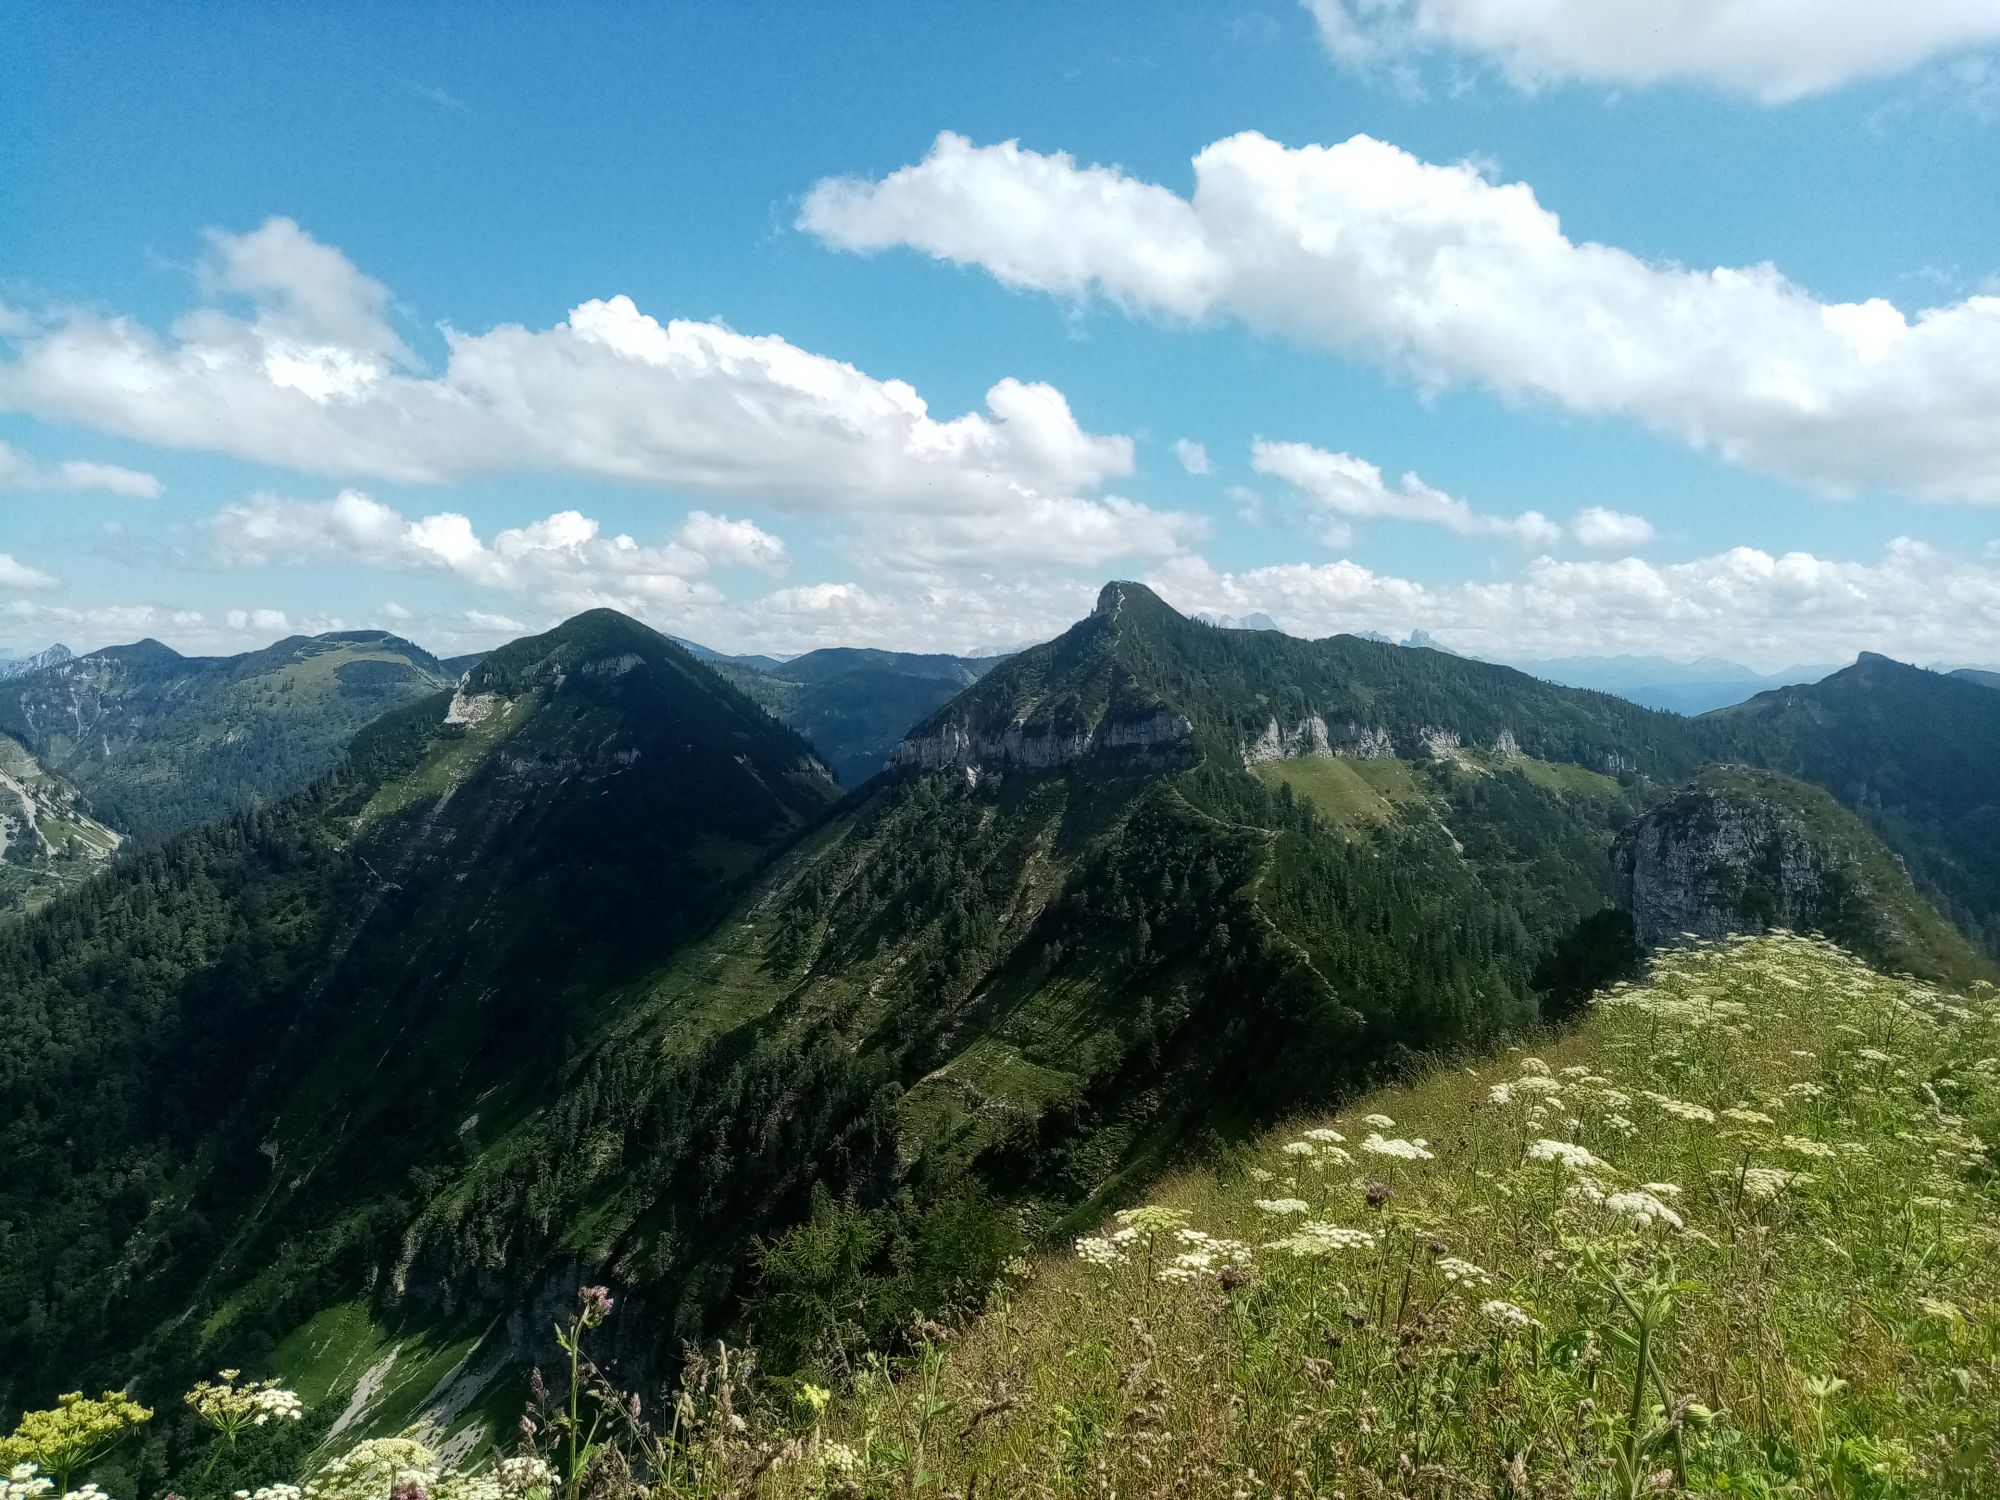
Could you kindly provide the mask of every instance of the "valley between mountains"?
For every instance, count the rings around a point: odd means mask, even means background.
[[[84,1384],[168,1395],[222,1365],[281,1376],[348,1439],[424,1424],[461,1454],[520,1415],[525,1370],[553,1358],[549,1329],[586,1283],[619,1289],[595,1356],[632,1390],[674,1379],[691,1346],[748,1339],[770,1373],[851,1365],[923,1317],[964,1316],[1021,1256],[1075,1237],[1179,1166],[1226,1161],[1277,1121],[1570,1022],[1660,948],[1780,929],[1821,934],[1881,970],[1959,986],[1992,977],[2000,929],[2000,692],[1879,658],[1691,720],[1429,649],[1212,627],[1121,581],[1062,637],[999,660],[822,651],[789,663],[708,660],[626,616],[598,610],[474,660],[444,663],[392,635],[297,637],[248,658],[190,660],[151,643],[46,664],[0,682],[7,916],[0,924],[0,1417]]]

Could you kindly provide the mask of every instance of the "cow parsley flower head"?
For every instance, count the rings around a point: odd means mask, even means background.
[[[1303,1131],[1304,1139],[1317,1143],[1340,1144],[1346,1142],[1346,1137],[1336,1130],[1324,1126]]]
[[[1457,1256],[1446,1255],[1439,1258],[1436,1265],[1447,1282],[1456,1285],[1478,1286],[1490,1283],[1492,1279],[1489,1273],[1475,1263]]]
[[[1396,1124],[1393,1119],[1383,1114],[1376,1113],[1363,1116],[1362,1123],[1378,1131],[1391,1128]]]
[[[1616,1217],[1630,1221],[1643,1231],[1663,1224],[1677,1232],[1685,1227],[1681,1216],[1652,1193],[1642,1189],[1615,1193],[1605,1199],[1604,1208]]]
[[[1527,1153],[1527,1159],[1555,1163],[1572,1170],[1609,1169],[1609,1165],[1586,1148],[1574,1143],[1544,1138],[1531,1143]]]
[[[553,1491],[556,1481],[555,1471],[545,1460],[531,1455],[502,1457],[495,1465],[494,1476],[504,1500],[523,1500],[539,1491],[545,1496]]]
[[[12,1466],[5,1481],[0,1483],[0,1500],[37,1500],[54,1490],[53,1481],[39,1475],[37,1464],[25,1462]]]
[[[1781,1144],[1784,1148],[1798,1154],[1823,1159],[1830,1159],[1836,1154],[1833,1147],[1823,1142],[1793,1135],[1782,1136]]]
[[[1377,1243],[1376,1236],[1370,1231],[1342,1227],[1319,1221],[1308,1221],[1301,1224],[1293,1234],[1269,1244],[1266,1248],[1303,1258],[1315,1258],[1345,1250],[1370,1249]]]
[[[1087,1263],[1103,1269],[1109,1269],[1126,1263],[1125,1249],[1108,1236],[1089,1236],[1076,1240],[1074,1248],[1078,1257]]]
[[[1151,1235],[1166,1234],[1186,1226],[1188,1218],[1186,1211],[1161,1205],[1146,1205],[1140,1207],[1119,1211],[1115,1216],[1121,1225],[1141,1233]]]
[[[1423,1138],[1408,1140],[1400,1138],[1386,1138],[1378,1133],[1372,1132],[1361,1144],[1359,1149],[1370,1154],[1405,1160],[1434,1160],[1435,1156]]]
[[[1298,1214],[1308,1212],[1311,1206],[1305,1201],[1293,1198],[1281,1198],[1277,1199],[1254,1199],[1254,1206],[1264,1212],[1279,1215]]]
[[[1756,1126],[1772,1126],[1777,1122],[1768,1114],[1738,1106],[1724,1109],[1720,1113],[1722,1118],[1740,1124]]]
[[[1753,1201],[1769,1201],[1798,1185],[1812,1181],[1807,1173],[1752,1166],[1744,1169],[1741,1175],[1743,1196]],[[1734,1175],[1725,1171],[1721,1175],[1727,1176]]]
[[[1496,1297],[1483,1302],[1480,1307],[1481,1315],[1502,1332],[1522,1331],[1539,1325],[1537,1320],[1516,1304]]]

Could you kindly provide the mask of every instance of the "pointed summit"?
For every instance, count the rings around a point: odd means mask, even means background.
[[[1207,756],[1240,762],[1267,758],[1266,745],[1350,747],[1354,753],[1418,755],[1427,744],[1458,735],[1466,744],[1493,745],[1506,733],[1531,757],[1570,761],[1602,770],[1644,769],[1665,760],[1679,772],[1693,767],[1692,750],[1662,717],[1562,689],[1442,650],[1389,652],[1349,636],[1308,642],[1271,630],[1222,630],[1179,613],[1143,584],[1115,580],[1102,588],[1092,614],[1055,640],[1012,657],[910,732],[891,758],[894,765],[1045,769],[1080,758],[1155,769],[1193,764]]]

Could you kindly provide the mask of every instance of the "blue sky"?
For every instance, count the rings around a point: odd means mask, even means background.
[[[601,602],[722,648],[788,651],[837,642],[951,650],[1042,636],[1081,612],[1106,576],[1146,578],[1182,608],[1269,612],[1298,633],[1422,627],[1483,656],[1718,653],[1767,667],[1879,648],[1922,661],[2000,659],[2000,302],[1999,222],[2000,6],[1923,1],[1789,36],[1786,5],[1748,0],[1725,28],[1676,0],[1631,37],[1525,0],[1251,6],[205,7],[191,11],[24,6],[0,85],[0,648],[90,647],[149,633],[188,650],[237,650],[288,630],[389,625],[441,651],[477,648]]]

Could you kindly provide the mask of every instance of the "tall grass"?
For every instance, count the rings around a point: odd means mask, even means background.
[[[1128,1496],[1636,1496],[1656,1494],[1865,1497],[2000,1496],[2000,1198],[1990,1143],[2000,1131],[2000,1016],[1987,993],[1957,1000],[1913,981],[1881,977],[1827,944],[1784,935],[1686,950],[1660,960],[1646,984],[1611,993],[1583,1025],[1537,1058],[1513,1052],[1482,1071],[1444,1073],[1269,1140],[1234,1172],[1183,1176],[1033,1277],[957,1337],[927,1339],[896,1371],[868,1370],[818,1424],[818,1443],[837,1460],[814,1471],[811,1440],[769,1483],[773,1491]]]
[[[1482,1070],[1447,1071],[1270,1138],[1224,1172],[1183,1174],[1072,1247],[1009,1279],[983,1315],[956,1330],[919,1322],[904,1353],[805,1380],[759,1381],[749,1351],[700,1352],[659,1424],[595,1374],[584,1346],[611,1301],[594,1287],[572,1326],[569,1390],[537,1390],[517,1451],[462,1472],[367,1445],[303,1480],[307,1500],[390,1500],[427,1500],[621,1500],[724,1496],[1415,1497],[1815,1496],[1844,1500],[2000,1496],[2000,1183],[1990,1142],[2000,1135],[2000,1011],[1989,989],[1961,997],[1873,972],[1824,942],[1783,935],[1680,950],[1534,1058],[1516,1049]]]

